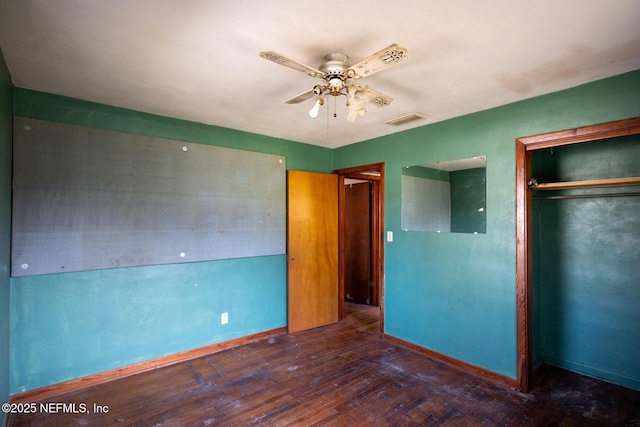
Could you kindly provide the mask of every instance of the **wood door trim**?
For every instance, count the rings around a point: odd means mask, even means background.
[[[373,182],[374,181],[379,181],[381,176],[358,173],[349,173],[348,174],[344,174],[340,175],[345,177],[343,178],[348,178],[360,180],[365,180]]]
[[[344,319],[344,310],[345,282],[344,278],[345,266],[345,259],[344,255],[345,247],[345,217],[344,208],[346,195],[345,184],[345,176],[341,174],[338,174],[338,317],[339,321]]]
[[[383,175],[384,167],[385,163],[377,163],[346,168],[339,169],[332,172],[340,175],[355,174],[364,174],[368,172],[379,172],[381,177]],[[378,176],[376,175],[367,175],[370,176]]]
[[[339,235],[338,240],[339,250],[338,254],[339,282],[339,318],[344,319],[344,211],[343,207],[345,194],[344,189],[344,178],[369,180],[375,189],[373,194],[377,194],[377,202],[372,208],[372,231],[376,230],[372,236],[372,258],[374,262],[372,277],[375,290],[378,296],[378,305],[380,309],[380,331],[384,332],[384,286],[383,282],[384,274],[384,189],[385,163],[374,163],[365,165],[334,170],[333,173],[338,174],[339,180],[339,212],[338,216],[339,226]],[[370,175],[369,172],[376,172],[380,175]]]
[[[626,119],[520,138],[516,139],[516,303],[517,325],[517,388],[522,392],[526,393],[530,390],[531,384],[533,356],[532,339],[532,244],[531,238],[532,196],[528,188],[528,183],[531,176],[532,151],[548,148],[613,138],[640,134],[640,117]]]

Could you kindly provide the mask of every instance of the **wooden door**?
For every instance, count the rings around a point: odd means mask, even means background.
[[[338,179],[337,175],[295,171],[288,171],[288,221],[287,225],[288,281],[288,329],[289,333],[313,328],[337,322],[338,318]]]
[[[344,240],[344,277],[345,299],[359,304],[372,304],[371,254],[371,184],[367,182],[345,185],[344,210],[345,233]]]

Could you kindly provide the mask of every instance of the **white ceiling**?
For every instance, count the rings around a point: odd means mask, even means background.
[[[15,86],[328,147],[338,147],[586,83],[640,68],[640,0],[548,0],[526,1],[500,0],[397,0],[393,2],[362,0],[332,3],[297,0],[54,0],[0,0],[0,44]],[[409,48],[410,61],[358,81],[395,99],[390,106],[380,108],[369,106],[365,115],[354,122],[346,121],[345,97],[330,98],[316,120],[307,116],[313,100],[289,106],[284,101],[315,86],[320,80],[260,58],[258,52],[269,49],[316,68],[328,52],[344,52],[354,63],[393,43]],[[395,127],[384,122],[407,113],[424,113],[426,119]]]

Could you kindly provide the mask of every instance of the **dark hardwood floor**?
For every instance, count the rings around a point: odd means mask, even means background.
[[[60,426],[77,425],[100,426],[170,426],[319,425],[355,426],[364,425],[467,426],[471,425],[512,426],[640,426],[640,392],[613,385],[551,367],[545,367],[536,373],[532,392],[526,395],[472,376],[380,339],[377,308],[346,303],[347,317],[338,324],[289,335],[285,334],[183,363],[99,385],[55,398],[51,402],[86,404],[88,414],[53,414],[11,415],[9,426]],[[94,404],[108,410],[107,414],[94,412]]]

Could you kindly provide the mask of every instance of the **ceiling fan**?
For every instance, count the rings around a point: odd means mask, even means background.
[[[305,73],[312,77],[323,79],[323,84],[316,85],[311,89],[285,101],[288,104],[298,104],[316,95],[316,102],[308,114],[312,117],[317,117],[320,106],[324,104],[324,98],[328,95],[335,96],[346,95],[349,113],[347,119],[351,121],[365,113],[365,104],[370,103],[378,107],[389,105],[393,99],[364,85],[358,85],[351,82],[384,70],[409,60],[408,50],[396,44],[392,44],[353,65],[349,65],[349,57],[343,53],[337,52],[326,55],[323,62],[317,69],[293,60],[273,51],[266,51],[260,52],[260,57],[276,63]]]

